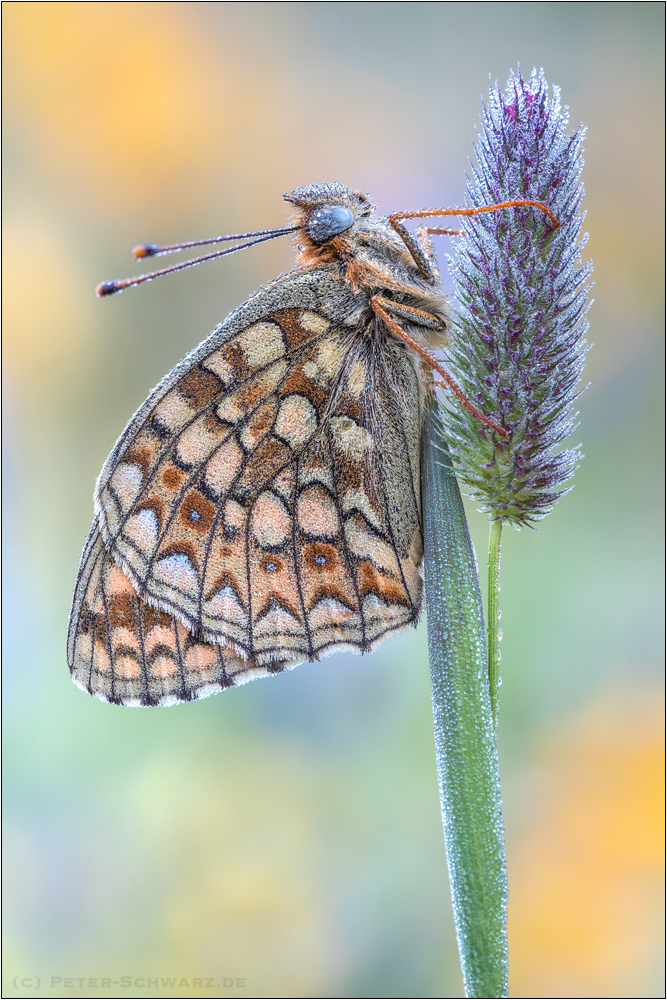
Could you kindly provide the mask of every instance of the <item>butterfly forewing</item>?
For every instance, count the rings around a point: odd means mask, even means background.
[[[102,471],[96,493],[97,518],[82,560],[71,627],[70,660],[77,682],[106,700],[152,703],[186,700],[339,648],[369,649],[387,633],[416,620],[421,600],[421,545],[418,452],[422,389],[414,364],[400,345],[376,341],[370,324],[363,327],[354,293],[337,277],[320,272],[314,282],[308,272],[284,278],[243,305],[163,381],[131,421]]]

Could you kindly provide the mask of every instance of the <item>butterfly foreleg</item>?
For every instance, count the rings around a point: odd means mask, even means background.
[[[417,267],[420,275],[430,284],[435,284],[439,275],[435,262],[432,248],[428,239],[429,247],[424,247],[424,239],[421,233],[413,234],[405,227],[397,216],[388,216],[389,223],[405,244]]]
[[[420,275],[431,284],[437,283],[440,278],[440,273],[435,252],[428,234],[445,235],[463,235],[461,230],[442,227],[433,227],[419,226],[415,233],[409,232],[398,218],[390,215],[389,222],[405,244],[417,266]]]

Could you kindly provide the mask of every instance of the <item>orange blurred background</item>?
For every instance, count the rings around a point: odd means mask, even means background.
[[[663,997],[662,567],[664,8],[663,3],[4,3],[5,799],[5,996],[457,997],[462,995],[437,797],[424,625],[369,657],[339,656],[198,703],[161,710],[127,710],[95,702],[70,685],[65,660],[66,621],[80,551],[92,517],[92,484],[118,433],[154,384],[255,288],[291,266],[289,241],[276,241],[100,302],[92,294],[99,280],[136,273],[128,248],[140,241],[169,242],[283,224],[283,192],[314,181],[337,180],[370,192],[382,212],[462,202],[467,160],[489,78],[504,83],[512,67],[541,67],[588,132],[584,181],[596,285],[579,437],[586,453],[575,487],[538,531],[507,532],[503,545],[503,674],[500,745],[510,883],[510,992],[517,997]],[[471,507],[471,528],[483,563],[487,525]]]

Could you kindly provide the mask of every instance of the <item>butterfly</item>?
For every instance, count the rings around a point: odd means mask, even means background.
[[[370,652],[386,637],[418,622],[422,599],[422,524],[420,474],[420,435],[434,368],[484,425],[502,435],[504,430],[474,408],[432,354],[448,346],[451,319],[429,234],[452,231],[423,227],[409,233],[401,219],[454,212],[430,210],[379,217],[367,196],[334,182],[299,188],[284,196],[294,211],[293,226],[246,235],[255,242],[292,232],[298,243],[297,267],[252,295],[164,378],[129,422],[104,465],[94,491],[94,520],[81,558],[68,631],[68,663],[75,684],[104,701],[128,705],[166,705],[194,699],[343,650]],[[102,284],[97,293],[108,294],[162,272]],[[144,245],[134,253],[140,258],[173,249]]]

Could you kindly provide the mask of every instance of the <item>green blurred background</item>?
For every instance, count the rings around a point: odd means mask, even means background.
[[[461,204],[471,142],[490,77],[504,84],[512,67],[542,67],[571,109],[571,124],[587,124],[586,203],[596,287],[579,437],[586,453],[575,487],[538,531],[506,532],[503,571],[503,675],[500,744],[510,881],[511,994],[518,997],[662,997],[662,547],[663,3],[4,3],[5,348],[5,996],[461,997],[437,793],[424,625],[369,657],[339,656],[193,704],[161,710],[128,710],[98,703],[71,686],[65,661],[65,627],[80,551],[91,520],[92,485],[114,440],[151,387],[231,309],[291,263],[288,241],[277,241],[101,302],[92,293],[99,280],[136,273],[128,248],[140,241],[169,242],[283,224],[282,192],[313,181],[338,180],[371,193],[381,211]],[[138,978],[130,988],[51,985],[51,977]],[[483,562],[487,528],[473,509],[471,528]],[[144,977],[186,977],[190,986],[140,985]],[[219,986],[203,989],[192,981],[206,976]]]

